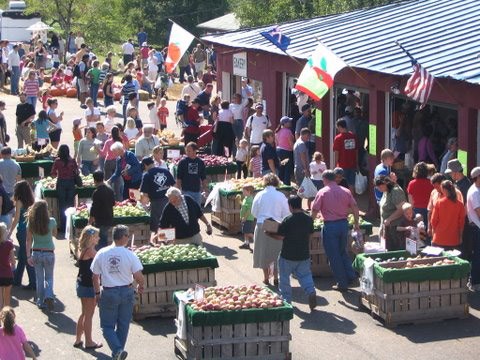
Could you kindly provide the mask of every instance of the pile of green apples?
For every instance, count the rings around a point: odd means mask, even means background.
[[[57,179],[49,176],[39,180],[39,184],[40,183],[42,188],[44,189],[55,190],[56,188]],[[82,181],[82,187],[94,187],[93,175],[92,174],[85,176],[81,175]]]
[[[232,285],[223,287],[209,287],[205,289],[203,300],[195,300],[189,304],[194,311],[237,311],[246,309],[259,308],[263,309],[279,307],[283,306],[283,301],[279,295],[271,291],[267,288],[256,285],[245,285],[235,286]]]
[[[115,217],[139,217],[148,216],[148,214],[145,210],[134,205],[123,205],[123,206],[116,204],[113,210],[114,216]]]
[[[152,264],[165,263],[184,262],[197,260],[201,260],[212,257],[204,247],[200,247],[192,244],[186,245],[177,245],[174,244],[170,245],[162,245],[152,246],[148,245],[137,248],[131,248],[137,255],[143,264]]]

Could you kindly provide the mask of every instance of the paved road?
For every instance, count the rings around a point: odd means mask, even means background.
[[[307,301],[297,283],[293,281],[294,291],[295,316],[291,323],[292,342],[291,349],[294,359],[412,359],[478,359],[478,343],[480,339],[480,294],[470,295],[471,315],[467,320],[454,320],[433,324],[400,326],[392,330],[386,328],[358,308],[358,288],[343,295],[330,290],[333,279],[316,279],[319,307],[314,313],[309,313]],[[16,308],[18,323],[23,326],[29,338],[34,344],[40,359],[109,359],[109,352],[106,346],[97,352],[87,353],[73,348],[75,325],[81,306],[75,295],[76,269],[69,255],[68,244],[64,239],[56,242],[55,290],[57,301],[54,313],[40,312],[33,303],[32,293],[17,289],[13,293],[13,304]],[[208,250],[218,257],[220,266],[216,273],[218,285],[260,283],[261,271],[251,269],[252,255],[244,250],[238,250],[239,240],[223,234],[215,228],[213,236],[203,236]],[[174,359],[173,340],[175,329],[172,319],[151,319],[132,324],[127,346],[131,359],[157,360]],[[73,119],[82,113],[76,101],[61,98],[59,108],[65,110],[66,119]],[[14,130],[15,97],[1,96],[6,100],[8,108],[6,112],[9,128]],[[94,320],[94,340],[102,340],[97,313]],[[68,124],[65,124],[67,142],[72,142]],[[146,117],[146,106],[142,103],[141,113]],[[168,105],[173,111],[173,102]]]

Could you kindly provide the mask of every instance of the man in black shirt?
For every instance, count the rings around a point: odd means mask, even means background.
[[[168,198],[166,196],[166,192],[170,186],[175,185],[175,181],[172,175],[167,169],[156,167],[154,165],[154,161],[152,157],[144,157],[141,163],[144,171],[140,188],[142,204],[146,205],[150,202],[150,229],[155,235],[158,229],[160,218],[164,209],[168,202]]]
[[[94,225],[100,229],[100,238],[97,246],[97,250],[108,245],[108,233],[113,224],[113,208],[115,205],[115,195],[113,190],[108,185],[104,183],[104,172],[98,170],[93,173],[94,182],[96,189],[93,193],[92,198],[93,202],[90,211],[89,225]]]
[[[182,194],[191,196],[201,207],[202,193],[206,186],[205,182],[206,176],[205,164],[201,159],[197,157],[197,153],[198,147],[196,143],[191,142],[186,145],[185,150],[187,156],[178,162],[177,173],[177,187],[182,190]]]
[[[19,96],[20,103],[17,105],[16,112],[16,117],[17,121],[16,132],[18,143],[18,148],[23,148],[24,142],[26,146],[27,145],[31,144],[30,128],[29,125],[34,119],[36,113],[34,108],[31,104],[26,102],[26,95],[22,92]]]
[[[290,275],[294,273],[308,297],[310,310],[313,310],[317,306],[315,287],[312,276],[310,265],[309,240],[314,230],[312,218],[305,213],[302,209],[302,199],[297,196],[291,196],[288,201],[289,207],[292,214],[286,217],[279,226],[277,234],[268,234],[278,240],[283,240],[282,247],[278,262],[279,266],[279,288],[283,297],[287,302],[291,303],[292,299],[292,292],[290,282]]]

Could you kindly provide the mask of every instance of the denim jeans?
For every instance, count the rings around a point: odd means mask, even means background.
[[[235,137],[238,141],[242,139],[243,135],[244,129],[243,119],[235,119],[233,123],[233,130]]]
[[[70,207],[74,207],[75,189],[75,184],[73,179],[69,180],[65,179],[57,179],[57,183],[56,187],[58,200],[60,221],[60,226],[61,232],[65,232],[66,221],[65,210]]]
[[[97,101],[99,88],[99,84],[90,83],[90,96],[92,99],[94,103],[95,108],[96,107],[98,106]]]
[[[127,338],[135,300],[134,291],[132,287],[116,287],[118,288],[104,289],[102,291],[99,303],[100,323],[104,337],[108,344],[114,356],[125,348]]]
[[[12,66],[11,75],[11,95],[18,95],[19,91],[19,82],[21,73],[20,71],[20,67],[18,66]]]
[[[36,278],[36,283],[37,305],[41,306],[45,299],[54,299],[53,288],[53,281],[54,277],[53,275],[55,260],[55,256],[53,252],[43,252],[33,251],[32,257],[34,265]]]
[[[104,93],[104,107],[106,107],[110,106],[114,104],[114,100],[113,97],[109,96],[106,96]]]
[[[82,160],[81,165],[81,171],[82,175],[86,176],[90,174],[93,174],[94,171],[97,170],[98,166],[94,165],[94,163],[95,162],[91,161]]]
[[[471,275],[471,285],[480,285],[480,229],[476,226],[471,226],[471,231],[473,250],[472,258]]]
[[[347,287],[349,282],[356,278],[356,274],[352,266],[352,261],[347,253],[348,225],[347,219],[343,220],[331,221],[325,221],[322,231],[323,244],[329,263],[331,269],[335,279],[340,287]]]
[[[28,286],[32,287],[36,286],[36,282],[35,269],[27,263],[26,247],[26,230],[17,228],[17,232],[16,236],[19,244],[19,247],[17,255],[17,263],[14,275],[14,285],[20,286],[22,282],[23,275],[25,268],[27,269],[28,279]]]
[[[200,192],[195,192],[182,190],[182,194],[184,195],[188,195],[189,196],[198,203],[198,204],[201,208],[202,199],[202,196]]]
[[[291,177],[293,170],[293,151],[290,151],[282,149],[277,149],[277,155],[279,159],[280,163],[280,164],[278,172],[280,180],[286,185],[290,185],[291,181]],[[289,159],[289,160],[286,165],[282,165],[281,162],[285,159]]]
[[[290,303],[292,299],[292,292],[290,282],[290,275],[294,274],[297,278],[302,288],[307,295],[309,295],[315,292],[315,288],[310,267],[310,259],[299,261],[288,260],[280,256],[279,257],[278,261],[279,277],[279,288],[284,300]]]
[[[99,226],[99,241],[96,247],[96,249],[97,251],[104,247],[108,246],[108,234],[111,228],[110,226]]]
[[[37,98],[36,96],[27,96],[26,98],[26,102],[30,104],[34,107],[34,109],[36,108]]]

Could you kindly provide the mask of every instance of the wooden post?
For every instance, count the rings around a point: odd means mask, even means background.
[[[464,175],[468,176],[471,169],[477,166],[477,161],[476,157],[477,151],[477,109],[469,108],[461,105],[458,109],[458,140],[459,150],[464,151],[468,154],[467,157],[467,169],[464,169]]]

